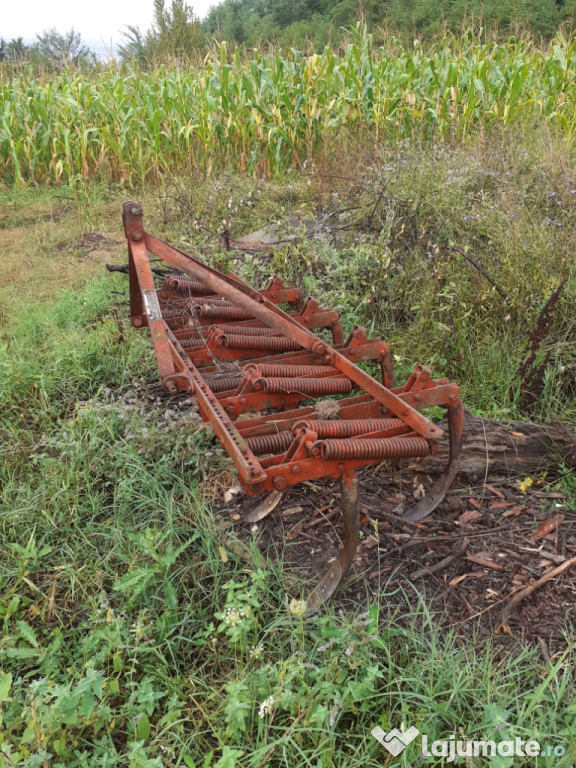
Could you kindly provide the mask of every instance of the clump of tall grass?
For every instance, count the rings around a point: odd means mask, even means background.
[[[346,133],[388,141],[429,138],[454,140],[491,127],[545,120],[572,140],[576,124],[573,107],[576,91],[572,74],[576,43],[559,35],[546,51],[529,42],[483,43],[471,35],[440,40],[429,51],[418,45],[408,49],[393,38],[380,48],[373,47],[371,35],[358,35],[340,56],[328,47],[319,55],[306,56],[294,50],[289,57],[253,52],[251,58],[223,45],[196,70],[162,69],[149,74],[132,67],[103,69],[90,74],[66,73],[45,80],[27,71],[0,83],[0,175],[8,182],[55,183],[84,176],[115,179],[130,184],[174,171],[198,167],[207,171],[224,167],[271,175],[304,163]]]

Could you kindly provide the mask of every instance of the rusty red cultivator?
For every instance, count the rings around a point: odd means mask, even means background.
[[[345,339],[336,311],[321,307],[314,298],[303,299],[299,289],[285,286],[276,276],[264,291],[255,290],[233,274],[224,274],[143,231],[142,208],[135,202],[125,202],[122,211],[128,243],[131,317],[134,327],[149,326],[164,388],[170,392],[187,391],[195,396],[203,419],[210,422],[234,464],[249,496],[269,492],[269,496],[244,519],[250,523],[269,515],[290,485],[325,477],[340,478],[344,541],[339,559],[333,562],[307,603],[312,612],[335,591],[352,560],[360,537],[356,469],[388,459],[425,456],[435,451],[443,431],[419,411],[436,405],[447,409],[450,456],[446,472],[426,496],[403,514],[405,519],[418,522],[436,508],[456,474],[461,445],[463,410],[457,387],[446,379],[433,380],[428,369],[418,365],[404,386],[394,387],[392,362],[387,344],[379,339],[368,339],[363,328],[355,327]],[[183,274],[168,277],[160,290],[155,288],[148,253],[162,259]],[[381,368],[382,384],[356,365],[365,361],[375,361]],[[259,412],[257,418],[238,418],[248,411]],[[329,341],[312,333],[319,330]]]

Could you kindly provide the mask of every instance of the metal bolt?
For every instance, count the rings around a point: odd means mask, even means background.
[[[138,217],[142,217],[143,215],[143,210],[141,206],[132,206],[130,210],[130,212],[133,216]]]
[[[300,466],[298,465],[294,465],[292,468],[292,473],[296,475],[300,474],[301,472],[302,471]]]
[[[142,327],[143,323],[142,319],[140,318],[133,318],[132,321],[132,325],[137,328]]]
[[[285,490],[287,486],[287,483],[285,479],[281,476],[277,476],[273,478],[273,484],[276,489],[276,490],[281,491]]]
[[[132,233],[131,237],[132,241],[136,242],[140,242],[143,238],[143,234],[139,231],[136,231]]]

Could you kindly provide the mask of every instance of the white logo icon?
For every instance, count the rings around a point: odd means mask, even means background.
[[[375,739],[390,752],[394,756],[398,756],[419,734],[419,730],[414,727],[410,727],[406,732],[402,732],[398,729],[394,729],[387,733],[380,727],[376,726],[371,732]]]

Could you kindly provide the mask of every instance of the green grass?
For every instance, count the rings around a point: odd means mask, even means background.
[[[193,406],[161,400],[147,383],[157,378],[148,335],[130,329],[125,303],[126,277],[93,275],[103,267],[78,260],[76,283],[19,309],[13,299],[2,321],[0,345],[0,622],[0,766],[92,766],[242,768],[355,768],[414,765],[418,762],[419,740],[394,759],[369,735],[372,729],[416,726],[432,741],[439,738],[530,738],[567,747],[564,758],[536,758],[527,765],[570,767],[574,761],[574,643],[566,637],[566,650],[543,662],[538,647],[503,649],[498,640],[459,638],[415,591],[402,595],[393,579],[361,609],[331,605],[319,618],[303,619],[287,591],[283,568],[238,547],[229,531],[217,529],[209,501],[232,475],[229,461],[208,430],[199,429]],[[574,170],[570,147],[539,130],[520,142],[499,134],[471,145],[387,148],[346,165],[351,181],[334,179],[343,161],[327,157],[324,177],[312,184],[292,176],[274,185],[229,174],[211,179],[184,176],[160,190],[178,200],[157,200],[156,191],[144,193],[148,229],[179,244],[213,243],[224,218],[234,237],[293,211],[320,213],[355,206],[339,215],[337,244],[314,243],[277,254],[270,260],[242,259],[229,265],[259,285],[275,270],[339,308],[346,326],[357,320],[393,343],[400,381],[417,361],[431,364],[436,375],[448,374],[462,386],[467,408],[488,414],[517,415],[517,369],[527,331],[560,278],[569,280],[545,345],[554,351],[539,417],[568,419],[574,412],[572,331],[574,211]],[[55,251],[42,247],[43,226],[56,224],[55,240],[98,226],[119,235],[118,191],[77,187],[78,200],[58,200],[61,190],[27,192],[25,201],[8,192],[0,201],[12,218],[6,234],[17,230],[22,260],[34,259],[34,280],[53,274]],[[460,255],[433,245],[467,247],[511,297],[507,304]],[[473,763],[501,768],[522,763],[501,758]],[[575,481],[566,469],[560,481],[569,492]],[[11,297],[26,289],[26,278],[17,278]],[[231,260],[214,247],[215,264]],[[448,765],[439,756],[421,764]]]

